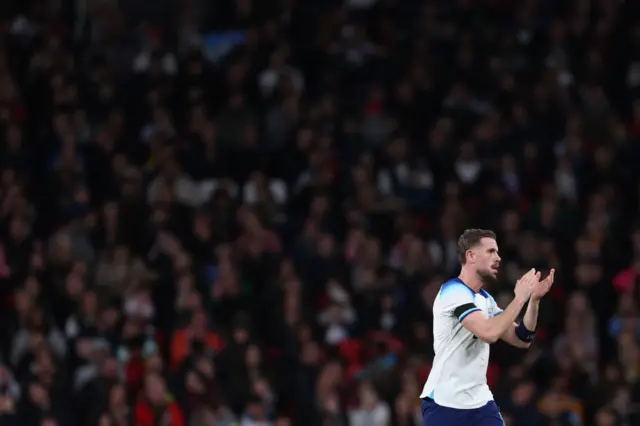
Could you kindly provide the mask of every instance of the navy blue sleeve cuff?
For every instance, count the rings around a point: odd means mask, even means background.
[[[527,329],[523,322],[520,322],[516,328],[515,333],[518,338],[522,341],[526,343],[529,343],[533,341],[535,337],[536,332]]]

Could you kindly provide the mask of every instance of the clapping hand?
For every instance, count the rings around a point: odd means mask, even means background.
[[[531,299],[535,300],[539,300],[548,293],[552,286],[554,281],[555,269],[551,269],[550,273],[545,279],[534,284],[531,295]]]

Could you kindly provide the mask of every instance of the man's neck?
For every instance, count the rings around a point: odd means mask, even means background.
[[[461,272],[458,278],[465,283],[469,287],[477,293],[478,293],[483,286],[483,282],[477,273],[468,270],[463,267]]]

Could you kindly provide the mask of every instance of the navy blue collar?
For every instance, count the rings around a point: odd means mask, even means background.
[[[489,294],[484,289],[480,289],[479,292],[474,291],[471,287],[470,287],[462,280],[458,277],[451,279],[454,281],[456,281],[468,288],[469,290],[475,294],[479,294],[486,298],[489,298]]]

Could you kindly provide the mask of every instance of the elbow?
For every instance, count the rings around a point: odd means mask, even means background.
[[[501,339],[502,335],[498,329],[491,322],[487,322],[483,335],[484,336],[479,336],[482,340],[488,343],[492,344],[496,342]]]
[[[499,336],[491,335],[489,335],[484,338],[481,339],[486,342],[491,344],[495,343],[499,340]]]
[[[483,335],[477,337],[488,343],[494,343],[505,338],[505,332],[497,327],[489,321],[486,325]],[[522,341],[518,341],[524,345],[527,342]],[[511,338],[507,340],[512,340]]]
[[[500,339],[500,335],[490,330],[485,331],[485,332],[477,334],[476,335],[478,338],[486,343],[492,344],[496,342]]]

